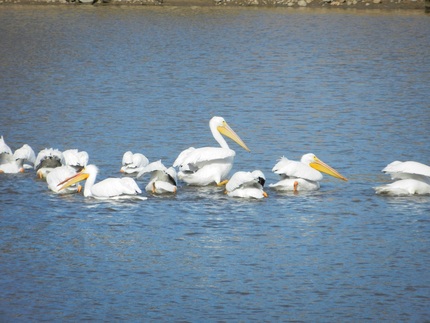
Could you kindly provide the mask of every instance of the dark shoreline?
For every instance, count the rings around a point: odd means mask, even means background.
[[[72,4],[115,5],[134,5],[157,6],[177,6],[184,7],[188,6],[217,7],[238,7],[299,8],[340,8],[394,10],[423,10],[429,13],[430,7],[430,0],[336,0],[0,0],[0,5],[16,4],[23,5],[31,4],[32,5],[68,5]]]

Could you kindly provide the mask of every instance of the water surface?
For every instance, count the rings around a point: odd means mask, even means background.
[[[379,171],[392,160],[416,160],[430,165],[430,120],[429,89],[430,21],[424,13],[228,8],[93,7],[89,6],[47,7],[5,6],[0,8],[0,131],[13,150],[28,142],[36,152],[46,147],[87,150],[91,162],[100,167],[100,179],[119,175],[122,154],[128,150],[144,153],[152,162],[159,159],[170,166],[180,151],[191,146],[215,145],[207,126],[211,116],[222,115],[252,150],[248,153],[232,142],[237,154],[233,171],[261,169],[272,184],[278,177],[270,171],[280,156],[296,159],[311,151],[350,179],[347,183],[325,176],[320,191],[306,194],[282,194],[269,190],[269,198],[259,202],[227,198],[219,188],[196,188],[180,186],[175,197],[149,197],[146,201],[100,202],[79,195],[60,197],[52,194],[33,172],[0,176],[0,289],[0,317],[2,321],[154,320],[173,321],[424,321],[430,318],[430,267],[430,196],[393,198],[375,196],[372,187],[390,180]],[[144,188],[147,178],[137,181]]]

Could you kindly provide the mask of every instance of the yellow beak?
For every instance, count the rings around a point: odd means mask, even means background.
[[[241,146],[243,148],[248,151],[250,151],[250,150],[238,135],[232,130],[228,124],[224,121],[222,126],[218,126],[218,131],[225,136],[229,137],[231,139]]]
[[[327,174],[340,179],[347,181],[347,178],[346,178],[334,169],[316,157],[315,157],[313,162],[309,164],[311,167],[319,171]]]
[[[65,180],[59,183],[57,186],[64,184],[60,189],[61,190],[62,190],[72,185],[88,178],[89,176],[89,174],[80,172],[73,176],[68,178]]]

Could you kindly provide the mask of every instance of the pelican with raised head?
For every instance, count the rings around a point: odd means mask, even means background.
[[[279,191],[294,191],[292,192],[317,190],[321,187],[319,181],[321,181],[323,177],[322,172],[337,178],[347,181],[347,179],[334,169],[322,161],[313,154],[310,153],[303,155],[300,161],[292,161],[285,157],[278,160],[277,164],[273,167],[272,171],[280,176],[282,180],[268,186]]]
[[[409,195],[419,195],[430,194],[430,166],[414,161],[405,161],[407,162],[394,161],[386,166],[382,171],[383,172],[390,175],[392,180],[397,180],[392,183],[375,187],[374,188],[376,194],[383,194],[396,196]]]
[[[144,197],[140,197],[136,196],[142,192],[133,178],[128,177],[120,178],[108,178],[96,183],[95,182],[98,172],[98,168],[94,165],[88,165],[83,170],[71,177],[58,184],[60,186],[61,184],[60,191],[83,180],[86,180],[83,193],[85,197],[93,197],[97,199],[121,199],[134,198],[147,199]]]
[[[195,148],[191,147],[181,152],[175,161],[172,167],[179,167],[178,178],[190,185],[204,186],[212,184],[219,184],[226,179],[233,165],[235,155],[235,151],[229,148],[228,144],[222,135],[229,137],[247,151],[251,151],[249,149],[239,136],[234,132],[222,117],[213,117],[209,123],[211,132],[215,140],[219,143],[220,147],[211,147]]]

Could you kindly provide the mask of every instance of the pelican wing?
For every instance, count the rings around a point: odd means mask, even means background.
[[[172,167],[169,167],[169,168],[165,170],[166,174],[170,177],[171,181],[176,185],[177,179],[177,174],[176,170]]]
[[[291,178],[301,178],[306,179],[312,181],[319,181],[323,178],[322,174],[318,171],[310,167],[301,162],[290,160],[285,157],[283,157],[278,160],[277,164],[273,167],[272,171],[277,174],[281,175],[284,178],[288,177]]]
[[[173,165],[175,167],[179,166],[183,171],[196,171],[205,165],[209,162],[213,162],[218,160],[221,161],[229,159],[235,157],[235,152],[230,149],[218,147],[205,147],[196,149],[191,147],[182,152],[175,161]]]
[[[89,157],[88,153],[84,151],[78,151],[78,149],[71,149],[67,150],[62,153],[63,155],[64,161],[66,165],[75,166],[85,167],[88,163]]]
[[[15,159],[21,159],[25,161],[27,161],[31,163],[35,163],[36,158],[35,154],[33,150],[29,145],[25,144],[23,146],[15,151],[14,156]]]
[[[234,173],[230,180],[228,182],[226,186],[226,191],[230,192],[244,186],[251,185],[257,182],[255,178],[251,172],[237,171],[239,172]]]
[[[133,159],[133,165],[137,168],[147,166],[149,163],[149,161],[147,157],[140,153],[135,153],[133,156],[132,161]]]
[[[68,149],[70,150],[63,151],[63,157],[66,165],[76,165],[78,162],[78,157],[77,159],[78,153],[78,149]]]
[[[5,152],[4,153],[0,153],[0,165],[4,165],[9,164],[14,162],[14,160],[13,155]]]
[[[155,171],[165,171],[166,169],[166,167],[162,164],[161,160],[158,160],[158,161],[150,163],[144,167],[143,168],[138,174],[137,177],[138,178],[145,174],[154,172]]]
[[[60,189],[59,183],[60,183],[73,176],[76,174],[76,170],[73,167],[69,166],[62,166],[56,168],[49,173],[48,174],[46,178],[47,184],[49,189],[54,192],[62,194],[67,193],[75,192],[77,191],[77,187],[76,185],[68,187],[67,189],[61,190]]]
[[[122,160],[122,165],[125,166],[132,163],[133,161],[133,153],[130,151],[128,151],[124,153]]]
[[[173,165],[173,167],[182,167],[182,165],[190,163],[189,162],[190,156],[193,154],[196,149],[193,147],[191,147],[181,152],[174,162]]]
[[[35,169],[38,170],[43,167],[56,167],[60,166],[64,163],[64,159],[63,155],[59,150],[50,148],[46,148],[41,151],[37,154],[36,160],[34,164],[35,165]]]
[[[399,161],[394,161],[386,166],[382,171],[382,172],[390,174],[393,179],[405,179],[409,178],[422,179],[422,177],[430,177],[430,166],[418,162],[412,161],[401,162]]]
[[[143,167],[147,166],[149,163],[149,159],[148,161],[147,157],[140,153],[136,153],[134,154],[130,151],[128,151],[123,155],[121,171],[122,172],[129,174],[135,173],[141,171]]]
[[[135,195],[142,192],[141,191],[134,179],[127,177],[123,178],[109,178],[102,181],[93,185],[91,191],[94,197],[98,197],[105,198],[117,196],[122,195]]]
[[[252,172],[246,172],[240,171],[235,173],[228,182],[226,186],[226,191],[229,196],[234,197],[253,198],[260,199],[268,196],[263,189],[265,179],[264,175],[261,171],[257,170]]]
[[[3,153],[7,154],[12,155],[12,151],[10,147],[5,143],[3,136],[0,136],[0,154],[4,154]]]

